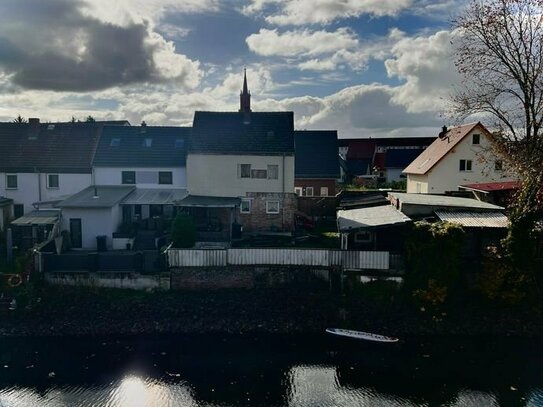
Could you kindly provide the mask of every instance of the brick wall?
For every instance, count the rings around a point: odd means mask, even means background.
[[[313,196],[321,196],[321,187],[328,187],[328,196],[335,196],[336,192],[336,183],[334,179],[301,179],[295,178],[295,187],[302,187],[302,196],[306,196],[306,187],[313,187]]]
[[[251,199],[251,213],[247,214],[240,214],[239,218],[245,232],[263,232],[267,231],[290,232],[294,230],[294,216],[297,209],[297,196],[292,193],[247,193],[247,198]],[[279,201],[279,214],[274,214],[266,213],[266,201]]]

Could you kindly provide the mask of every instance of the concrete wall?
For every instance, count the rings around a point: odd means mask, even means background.
[[[286,156],[225,155],[189,154],[187,158],[187,174],[188,190],[191,195],[219,196],[232,197],[244,196],[249,192],[294,193],[294,156]],[[267,169],[267,165],[279,165],[278,179],[265,179],[243,178],[239,176],[238,164],[251,164],[252,169]]]
[[[94,170],[95,181],[97,185],[122,185],[122,171],[136,171],[136,186],[140,188],[187,188],[187,174],[186,167],[155,167],[151,168],[141,167],[95,167]],[[172,171],[172,184],[158,184],[158,172],[163,171]],[[138,172],[145,177],[157,178],[155,182],[140,182],[141,176],[138,176]]]
[[[407,174],[407,182],[406,193],[428,193],[428,175],[423,175]]]
[[[47,183],[47,177],[49,173],[0,173],[0,195],[14,200],[14,204],[23,204],[25,213],[32,211],[34,209],[32,203],[40,201],[50,200],[67,197],[80,191],[91,184],[91,174],[73,174],[59,173],[59,188],[48,188]],[[17,174],[18,189],[6,189],[6,174]]]
[[[514,180],[517,178],[506,171],[496,171],[494,167],[497,158],[491,150],[491,143],[483,132],[477,128],[473,130],[444,157],[427,173],[427,190],[422,189],[420,193],[440,194],[450,191],[457,191],[459,185],[475,183],[490,182],[500,182]],[[472,171],[459,171],[459,161],[463,159],[472,161]],[[416,186],[416,182],[413,175],[408,175],[408,193],[417,193]],[[476,133],[481,135],[479,145],[472,145],[472,135]]]
[[[82,249],[93,250],[97,249],[96,237],[102,235],[107,236],[107,245],[108,249],[113,249],[112,235],[117,229],[120,223],[120,211],[118,206],[114,208],[64,208],[62,211],[62,220],[61,229],[69,232],[70,228],[70,218],[81,218],[82,238]]]
[[[170,274],[166,273],[149,275],[143,275],[135,273],[100,273],[78,272],[53,272],[44,274],[45,280],[55,285],[101,287],[127,289],[144,290],[155,289],[166,290],[170,290]]]

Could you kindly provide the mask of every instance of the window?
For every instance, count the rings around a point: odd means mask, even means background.
[[[302,187],[295,187],[294,192],[295,190],[295,192],[298,196],[302,196],[302,191],[303,191]]]
[[[306,187],[306,191],[305,195],[308,196],[314,196],[314,188],[312,187]]]
[[[110,147],[119,147],[120,145],[120,143],[121,139],[119,138],[112,138],[110,142]]]
[[[258,169],[252,169],[251,172],[251,178],[260,179],[264,179],[268,178],[267,171],[268,170]]]
[[[266,213],[269,214],[279,214],[279,201],[267,201],[266,204]]]
[[[58,189],[59,187],[59,175],[57,174],[48,174],[47,177],[47,188],[54,189]]]
[[[136,182],[136,180],[135,171],[122,171],[122,184],[135,184]]]
[[[321,187],[320,190],[320,196],[328,196],[328,187]]]
[[[495,165],[494,167],[495,171],[502,171],[503,169],[503,162],[501,160],[497,160],[495,161]]]
[[[184,139],[176,139],[175,142],[174,148],[176,149],[180,149],[184,148]]]
[[[240,178],[251,178],[251,165],[249,164],[240,164],[239,166]]]
[[[362,232],[358,232],[356,233],[354,238],[355,242],[360,243],[368,243],[372,241],[372,237],[370,232],[364,231]]]
[[[142,146],[145,147],[151,147],[152,145],[152,138],[145,138],[144,137]]]
[[[251,200],[247,199],[243,199],[241,200],[240,209],[240,213],[250,213],[251,211]]]
[[[278,179],[278,165],[268,165],[267,167],[267,171],[268,179]]]
[[[24,205],[22,204],[15,204],[13,205],[14,213],[14,218],[16,219],[24,215]]]
[[[475,145],[479,145],[480,143],[480,134],[473,134],[472,137],[472,144]]]
[[[162,172],[163,171],[159,172],[159,184],[173,184],[172,173],[171,171],[166,171]]]
[[[18,188],[17,175],[15,174],[7,174],[6,177],[6,189],[16,189]]]
[[[465,160],[463,159],[459,161],[459,170],[462,171],[471,171],[472,169],[472,160]]]

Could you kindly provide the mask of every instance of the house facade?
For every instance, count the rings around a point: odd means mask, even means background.
[[[0,123],[0,195],[13,200],[13,217],[18,218],[38,207],[50,206],[51,201],[57,201],[77,192],[92,183],[92,159],[100,134],[102,125],[97,123],[40,123],[39,119],[33,118],[27,123]]]
[[[187,184],[189,196],[177,205],[191,212],[201,233],[213,232],[216,236],[209,235],[208,239],[228,240],[233,234],[233,225],[239,224],[245,232],[291,232],[294,227],[294,216],[297,206],[296,196],[294,192],[294,121],[292,112],[252,112],[250,106],[250,96],[245,77],[243,90],[240,96],[240,112],[195,112],[191,141],[187,157]]]
[[[336,181],[340,176],[340,171],[337,138],[337,131],[295,131],[295,191],[298,196],[319,197],[335,196],[336,192]]]
[[[458,191],[460,185],[488,182],[501,182],[514,180],[516,178],[504,168],[503,162],[493,154],[490,139],[491,135],[481,123],[477,122],[449,129],[444,128],[437,139],[426,149],[403,171],[407,178],[407,193],[443,194],[449,191]]]

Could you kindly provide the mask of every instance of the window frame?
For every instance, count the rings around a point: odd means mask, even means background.
[[[309,186],[305,188],[305,196],[312,197],[314,196],[314,187],[310,186]],[[311,191],[311,194],[309,194],[309,191]]]
[[[459,172],[471,172],[473,167],[472,166],[472,160],[468,159],[460,159],[459,162]]]
[[[280,212],[280,201],[278,200],[268,200],[270,201],[266,201],[266,214],[279,214]],[[272,210],[270,207],[271,204],[276,205],[277,205],[277,210]]]
[[[18,188],[18,175],[16,174],[6,174],[6,189],[13,190],[19,189]],[[9,181],[10,179],[14,179],[15,181],[14,186],[9,186],[10,182]]]
[[[248,179],[252,178],[251,177],[251,164],[239,164],[239,178]],[[244,169],[248,170],[248,173],[246,170],[245,175],[243,169],[246,168]]]
[[[161,185],[173,185],[173,172],[171,171],[159,171],[158,174],[158,184]],[[161,176],[169,176],[169,182],[162,182]]]
[[[494,171],[498,172],[502,172],[503,170],[503,161],[501,160],[495,160],[494,167]]]
[[[328,195],[329,193],[329,188],[326,186],[321,186],[320,189],[320,196],[330,196]],[[323,195],[323,191],[324,189],[326,193],[324,194]]]
[[[49,189],[59,189],[60,187],[60,179],[59,174],[47,174],[46,177],[46,187]],[[52,185],[51,181],[51,177],[56,177],[56,185]]]
[[[270,179],[276,180],[279,179],[279,165],[275,164],[269,164],[271,165],[267,165],[267,178]],[[274,177],[271,175],[275,175]],[[271,170],[273,169],[274,171]]]
[[[481,134],[479,133],[475,133],[473,134],[472,135],[472,145],[480,145],[481,143]],[[477,142],[474,141],[478,140],[477,141]]]
[[[251,199],[241,199],[240,206],[240,214],[250,214],[251,212],[252,202],[251,204]],[[243,205],[245,204],[249,205],[245,211]]]
[[[121,142],[121,138],[115,137],[110,139],[110,147],[119,147]]]
[[[294,190],[295,194],[299,195],[297,196],[302,196],[303,194],[303,187],[295,187]]]
[[[152,147],[153,139],[149,137],[145,137],[147,138],[143,138],[142,145],[142,147],[146,148],[150,148]]]
[[[121,171],[121,184],[124,185],[136,185],[136,171]],[[127,178],[129,174],[133,174],[133,182],[126,182],[125,179],[125,175]]]

